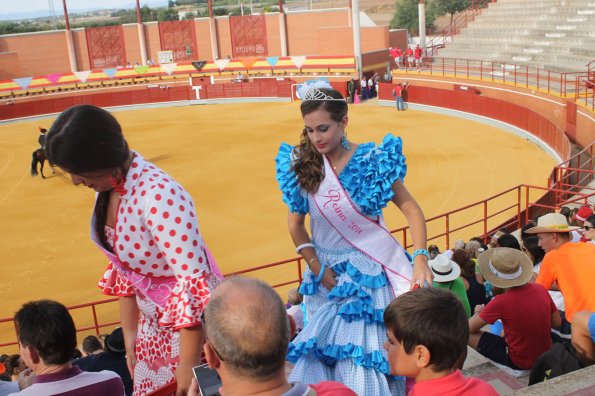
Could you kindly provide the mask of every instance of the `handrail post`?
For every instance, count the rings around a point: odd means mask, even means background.
[[[303,281],[302,276],[302,259],[300,256],[297,261],[298,267],[298,278],[301,285],[302,279]]]
[[[529,220],[529,187],[527,186],[525,186],[526,193],[525,196],[525,222],[526,224]]]
[[[517,228],[521,228],[522,227],[521,222],[521,187],[520,184],[517,188],[517,220],[518,218]]]
[[[445,217],[446,227],[446,233],[445,231],[446,237],[446,250],[450,249],[450,232],[449,217],[448,213]]]
[[[99,335],[100,333],[99,325],[97,317],[96,309],[96,305],[94,304],[91,306],[93,315],[95,329],[96,331],[96,335]]]
[[[488,218],[487,211],[487,200],[484,200],[483,205],[483,236],[484,242],[487,241],[487,216]]]

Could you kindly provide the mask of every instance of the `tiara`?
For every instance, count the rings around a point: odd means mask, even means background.
[[[304,101],[314,100],[318,101],[327,100],[335,100],[346,101],[342,98],[336,98],[332,97],[325,93],[320,90],[323,89],[333,89],[331,85],[327,81],[323,80],[317,80],[313,81],[307,81],[301,85],[298,89],[299,97]]]

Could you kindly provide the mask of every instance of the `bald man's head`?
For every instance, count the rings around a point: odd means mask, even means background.
[[[264,282],[250,278],[232,277],[221,283],[212,294],[204,313],[204,324],[207,338],[225,364],[238,375],[247,376],[257,379],[265,379],[275,374],[284,367],[290,335],[289,323],[283,302],[276,292]]]

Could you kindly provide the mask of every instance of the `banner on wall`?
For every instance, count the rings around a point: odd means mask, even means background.
[[[169,50],[167,51],[158,51],[158,63],[161,64],[171,63],[174,61],[173,56],[173,51]]]

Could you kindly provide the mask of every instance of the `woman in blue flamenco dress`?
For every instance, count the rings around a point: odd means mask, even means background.
[[[406,168],[401,139],[388,134],[377,148],[373,143],[356,144],[347,140],[345,130],[348,124],[347,103],[339,93],[328,86],[317,87],[313,84],[302,93],[301,110],[305,125],[299,145],[295,147],[282,143],[276,158],[276,176],[283,194],[283,200],[289,207],[289,230],[297,251],[309,265],[299,290],[304,296],[306,326],[289,345],[288,360],[295,365],[288,379],[310,384],[331,380],[343,383],[360,395],[405,395],[405,378],[390,376],[384,345],[387,339],[383,321],[384,309],[394,297],[414,287],[432,284],[432,275],[427,263],[425,218],[419,206],[403,184]],[[409,256],[386,230],[382,217],[382,210],[391,200],[402,212],[408,221],[414,246],[412,266]],[[305,227],[306,214],[310,215],[311,239]]]

